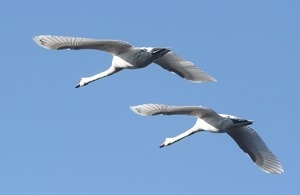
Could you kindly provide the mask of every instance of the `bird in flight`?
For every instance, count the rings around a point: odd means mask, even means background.
[[[270,173],[279,174],[284,172],[280,162],[273,153],[269,150],[267,146],[257,133],[250,127],[248,126],[254,122],[252,121],[236,117],[231,115],[225,114],[218,114],[213,110],[209,108],[198,106],[171,106],[159,104],[142,104],[144,105],[132,106],[130,107],[132,111],[140,115],[147,116],[160,115],[158,114],[167,115],[188,115],[195,116],[197,120],[194,126],[188,130],[174,137],[170,138],[166,138],[164,142],[160,146],[161,148],[172,144],[186,137],[198,132],[205,131],[216,133],[227,133],[238,145],[244,152],[248,154],[255,164],[265,172]]]
[[[191,62],[184,59],[172,52],[169,48],[163,47],[135,47],[124,41],[116,40],[83,38],[73,37],[57,36],[47,35],[33,36],[33,40],[40,46],[47,49],[59,50],[66,49],[76,50],[83,49],[94,49],[107,52],[113,55],[111,66],[106,70],[90,77],[83,77],[76,86],[76,88],[86,85],[97,80],[111,75],[125,69],[134,69],[143,68],[154,62],[163,68],[176,74],[183,78],[184,78],[193,82],[217,82],[214,78],[208,75],[198,68]]]

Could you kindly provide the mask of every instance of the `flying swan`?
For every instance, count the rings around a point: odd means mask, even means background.
[[[90,77],[82,77],[76,88],[83,86],[102,78],[118,72],[123,69],[131,69],[144,68],[153,62],[159,65],[163,68],[172,72],[173,72],[182,77],[193,82],[215,82],[216,80],[199,69],[191,62],[179,57],[168,48],[156,47],[135,47],[126,42],[118,40],[92,39],[88,38],[66,37],[62,36],[40,35],[38,36],[34,36],[33,39],[38,45],[44,48],[57,50],[68,49],[76,50],[83,49],[94,49],[104,51],[112,54],[113,56],[111,66],[107,70]]]
[[[223,133],[225,132],[230,135],[243,151],[249,155],[255,164],[265,172],[270,173],[279,174],[284,172],[280,162],[273,153],[269,150],[267,146],[256,132],[251,128],[248,125],[252,124],[253,121],[247,120],[230,115],[224,114],[217,114],[214,110],[207,108],[199,106],[171,106],[159,104],[142,104],[144,105],[132,106],[130,107],[132,111],[140,115],[147,116],[160,115],[158,114],[167,115],[173,115],[177,114],[182,115],[191,115],[197,117],[197,120],[194,126],[185,132],[177,136],[170,138],[166,138],[164,142],[159,146],[162,147],[168,146],[188,136],[201,131],[206,131],[216,133]]]

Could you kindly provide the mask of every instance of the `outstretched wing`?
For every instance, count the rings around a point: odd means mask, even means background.
[[[58,36],[44,35],[40,35],[38,36],[33,37],[33,39],[38,45],[47,49],[56,49],[54,50],[71,49],[75,50],[82,49],[95,49],[105,51],[116,55],[124,52],[133,46],[128,43],[123,41],[116,40],[94,39],[86,38],[70,37]]]
[[[137,114],[145,116],[150,116],[162,114],[163,115],[177,115],[175,114],[182,115],[191,115],[199,117],[212,116],[219,116],[216,112],[211,109],[199,106],[171,106],[160,104],[142,104],[144,105],[132,106],[130,107],[132,111],[136,113]]]
[[[245,127],[239,127],[232,131],[228,132],[228,133],[235,141],[244,152],[248,154],[257,166],[259,167],[264,171],[268,173],[282,173],[284,172],[282,167],[279,161],[273,153],[269,150],[267,146],[257,133],[251,128],[247,126],[243,126]]]
[[[184,59],[178,56],[175,53],[171,52],[166,53],[168,54],[163,55],[163,57],[156,59],[154,62],[159,65],[163,68],[170,71],[175,73],[180,76],[188,80],[195,82],[205,82],[203,81],[210,82],[216,82],[216,80],[212,77],[208,75],[198,68],[191,62]]]

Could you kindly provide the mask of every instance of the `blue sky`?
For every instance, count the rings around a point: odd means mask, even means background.
[[[31,195],[119,194],[299,194],[299,146],[299,108],[300,90],[298,78],[300,62],[299,56],[300,46],[300,2],[295,0],[279,1],[239,1],[235,0],[225,1],[216,0],[212,1],[114,1],[39,1],[2,1],[0,8],[0,17],[2,41],[0,49],[1,76],[0,171],[0,194],[13,195],[27,194]],[[193,62],[207,73],[217,79],[217,83],[194,84],[174,75],[154,64],[140,70],[125,70],[79,89],[74,88],[81,76],[90,76],[104,70],[110,66],[111,56],[107,53],[89,50],[73,51],[52,51],[38,47],[33,41],[31,36],[44,34],[125,40],[136,46],[170,46],[175,53]],[[198,133],[171,146],[162,149],[158,147],[166,137],[174,136],[190,128],[195,122],[195,118],[184,116],[167,116],[141,117],[130,111],[129,106],[145,103],[161,103],[173,105],[201,105],[212,108],[216,111],[254,120],[253,127],[283,164],[285,173],[280,175],[267,174],[261,171],[226,134]]]

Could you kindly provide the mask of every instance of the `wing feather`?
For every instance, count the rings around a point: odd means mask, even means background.
[[[132,47],[133,46],[128,43],[123,41],[116,40],[96,39],[87,38],[71,37],[58,36],[44,35],[39,35],[41,36],[37,36],[33,37],[33,39],[38,45],[47,49],[52,49],[56,50],[69,49],[75,50],[82,49],[95,49],[105,51],[116,55],[125,51]]]
[[[144,105],[132,106],[130,107],[132,111],[136,113],[137,114],[145,116],[150,116],[162,114],[163,115],[174,115],[178,114],[185,115],[191,115],[199,117],[212,116],[218,115],[216,112],[211,109],[200,106],[171,106],[160,104],[142,104]]]
[[[191,62],[184,59],[172,52],[169,52],[162,57],[155,60],[154,62],[159,65],[163,68],[170,71],[175,73],[185,79],[195,82],[216,82],[216,80],[212,77],[208,75],[204,72],[198,68]]]
[[[239,127],[234,130],[227,133],[232,137],[242,150],[250,156],[254,163],[264,171],[268,173],[282,173],[284,172],[280,162],[279,161],[276,157],[269,149],[262,139],[260,137],[253,129],[248,126],[243,126],[245,127]]]

